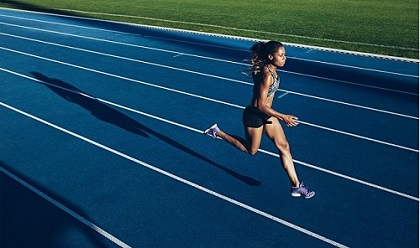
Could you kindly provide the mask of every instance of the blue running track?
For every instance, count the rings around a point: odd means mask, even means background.
[[[396,60],[287,45],[288,62],[280,71],[281,85],[273,107],[279,111],[298,116],[301,124],[294,128],[284,127],[300,179],[317,192],[315,197],[309,200],[292,198],[288,179],[282,168],[274,145],[264,137],[259,153],[254,156],[239,152],[223,141],[203,135],[202,131],[215,122],[228,133],[242,135],[241,113],[252,95],[252,84],[249,77],[242,72],[248,68],[250,40],[102,21],[84,18],[5,9],[0,9],[0,93],[1,247],[311,247],[419,247],[419,61]]]

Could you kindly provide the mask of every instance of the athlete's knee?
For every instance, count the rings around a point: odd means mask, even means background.
[[[284,141],[280,142],[276,142],[276,145],[278,149],[281,153],[286,153],[290,152],[290,146],[288,142],[287,141]]]
[[[249,149],[248,154],[252,156],[256,154],[258,151],[259,150],[250,150]]]
[[[248,147],[247,152],[249,155],[255,155],[258,151],[259,147]]]

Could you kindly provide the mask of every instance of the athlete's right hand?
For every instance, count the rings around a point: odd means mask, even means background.
[[[294,127],[298,125],[299,124],[297,120],[299,119],[295,116],[291,115],[284,115],[284,117],[282,118],[285,123],[288,127]]]

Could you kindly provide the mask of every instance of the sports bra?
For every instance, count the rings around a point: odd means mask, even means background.
[[[274,81],[273,84],[270,85],[267,96],[268,97],[274,96],[275,92],[278,90],[280,83],[280,78],[277,76],[276,78],[273,72],[267,67],[267,68],[272,76]]]
[[[271,97],[274,96],[275,93],[279,87],[280,83],[280,79],[279,77],[275,77],[274,73],[269,69],[268,69],[270,73],[273,78],[273,82],[269,87],[267,95],[267,97]],[[253,78],[259,82],[257,83],[254,82],[253,93],[253,97],[254,99],[257,98],[258,94],[258,88],[260,83],[262,79],[259,75],[258,77],[257,75],[258,79]]]

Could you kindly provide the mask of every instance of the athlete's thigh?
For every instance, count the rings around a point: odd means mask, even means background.
[[[247,141],[249,145],[249,149],[252,151],[256,152],[260,146],[263,132],[263,126],[257,128],[251,127],[245,127],[245,136]]]
[[[271,121],[271,124],[265,124],[264,127],[264,132],[267,136],[269,138],[274,142],[277,144],[287,143],[287,140],[282,127],[278,119],[274,117],[271,117],[267,120]]]

